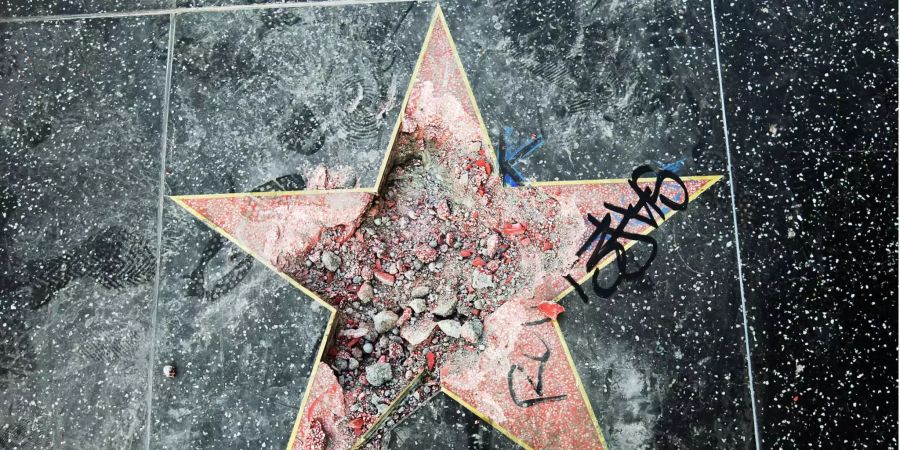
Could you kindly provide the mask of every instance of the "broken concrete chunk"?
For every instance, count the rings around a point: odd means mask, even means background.
[[[472,282],[472,287],[476,289],[480,289],[491,288],[495,286],[493,280],[492,275],[488,274],[476,269],[473,273]]]
[[[459,338],[461,331],[461,326],[458,321],[448,320],[443,320],[437,323],[438,326],[444,334],[453,338]]]
[[[390,311],[381,311],[373,316],[374,325],[375,329],[378,333],[385,333],[393,329],[396,324],[399,317],[394,313]]]
[[[471,343],[476,343],[480,338],[482,334],[483,330],[483,326],[479,319],[472,319],[463,324],[460,331],[460,336],[467,341]]]
[[[414,298],[422,298],[426,297],[429,293],[431,289],[427,286],[417,286],[412,289],[411,293],[411,297]]]
[[[432,311],[435,315],[443,317],[447,317],[453,314],[455,311],[457,303],[457,299],[454,297],[443,297],[439,299],[437,304]]]
[[[357,292],[357,296],[363,304],[367,304],[371,302],[374,295],[374,291],[371,285],[367,282],[362,284]]]
[[[493,233],[485,239],[484,256],[492,257],[496,253],[499,243],[499,236]]]
[[[410,324],[402,328],[400,332],[401,337],[407,341],[414,348],[430,337],[436,325],[435,321],[425,318],[418,320],[415,324]]]
[[[417,298],[409,302],[409,307],[417,314],[419,314],[425,310],[426,306],[425,300],[422,298]]]
[[[392,375],[391,366],[387,363],[380,362],[371,365],[366,368],[366,380],[372,385],[377,387],[384,384],[392,379]]]
[[[355,338],[361,338],[367,335],[369,330],[365,326],[361,326],[361,327],[353,329],[354,328],[341,330],[338,335],[342,337]]]
[[[328,271],[335,272],[340,268],[341,264],[341,259],[334,253],[330,251],[324,251],[321,256],[323,264]]]

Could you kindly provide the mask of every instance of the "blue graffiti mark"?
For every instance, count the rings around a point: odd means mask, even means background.
[[[527,157],[544,145],[544,141],[541,134],[532,134],[527,139],[521,140],[516,138],[513,128],[508,126],[504,126],[500,141],[497,150],[497,156],[503,181],[505,185],[514,187],[522,185],[526,183],[526,179],[514,166],[517,162]]]
[[[680,159],[671,163],[665,164],[660,161],[653,161],[658,166],[660,170],[666,170],[671,172],[676,173],[684,167],[687,157],[684,157]]]

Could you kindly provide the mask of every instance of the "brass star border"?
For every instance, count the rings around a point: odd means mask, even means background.
[[[486,145],[489,150],[494,148],[458,51],[440,5],[436,5],[393,128],[374,186],[367,188],[256,192],[168,196],[171,200],[283,278],[290,284],[330,312],[328,320],[300,405],[287,447],[290,450],[294,447],[303,413],[306,408],[319,366],[330,340],[337,314],[336,308],[252,250],[229,233],[186,204],[184,200],[210,198],[243,197],[264,197],[288,195],[318,195],[332,193],[366,193],[378,195],[382,185],[413,88],[418,78],[420,69],[436,26],[441,24],[446,32],[455,63],[461,75],[465,90],[472,105]],[[559,337],[569,366],[603,448],[608,447],[562,331],[557,320],[552,318],[552,323]],[[353,445],[353,449],[361,448],[405,399],[407,395],[423,378],[426,373],[424,369],[403,388],[384,413],[379,416],[368,431],[359,437]],[[441,391],[523,448],[532,449],[528,444],[465,401],[442,384]],[[530,182],[525,186],[559,186],[570,185],[628,183],[628,179],[603,179],[595,180]],[[709,182],[688,196],[688,202],[692,201],[723,177],[720,175],[708,176],[685,176],[681,180],[700,180]],[[552,301],[559,302],[575,289],[570,286],[558,294]],[[598,264],[597,269],[602,268],[612,262],[613,258],[606,258]],[[487,151],[494,166],[498,166],[494,151]],[[669,219],[677,211],[671,210],[664,215],[661,223]],[[577,281],[581,285],[591,277],[590,271]],[[625,244],[626,251],[638,241],[631,240]],[[648,234],[656,228],[648,227],[640,234]],[[649,177],[638,181],[654,182]],[[495,169],[492,176],[500,176]],[[505,189],[517,189],[512,186]]]

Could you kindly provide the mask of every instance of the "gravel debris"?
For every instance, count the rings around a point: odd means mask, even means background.
[[[389,382],[392,378],[392,372],[390,364],[382,362],[378,362],[367,367],[365,371],[366,373],[366,380],[372,385],[377,387]]]
[[[408,306],[417,314],[422,313],[426,308],[426,301],[422,298],[416,298],[409,302]]]
[[[364,304],[370,303],[373,299],[374,295],[374,291],[371,285],[367,281],[361,285],[357,293],[358,300]]]
[[[399,318],[398,315],[390,311],[382,311],[378,313],[373,317],[375,330],[379,333],[385,333],[389,331],[394,328]]]
[[[417,286],[412,289],[411,294],[411,298],[423,298],[427,296],[430,292],[430,288],[427,286]]]
[[[472,287],[480,290],[495,287],[492,276],[491,275],[480,270],[477,269],[473,271],[472,278]]]
[[[323,264],[328,271],[333,272],[337,271],[341,265],[341,258],[334,253],[330,251],[326,251],[322,253],[321,258]]]
[[[449,317],[455,312],[458,301],[456,297],[446,297],[439,299],[438,304],[433,308],[432,313],[437,316],[444,317]]]
[[[461,326],[458,321],[450,320],[443,320],[437,323],[438,326],[444,334],[453,338],[459,338],[461,334]]]
[[[471,319],[463,324],[460,331],[460,336],[468,342],[473,343],[477,343],[481,336],[483,332],[483,325],[480,320],[476,319]]]

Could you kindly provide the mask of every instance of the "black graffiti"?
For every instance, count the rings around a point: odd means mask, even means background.
[[[672,210],[680,211],[687,208],[688,200],[688,193],[686,185],[674,172],[667,170],[654,171],[650,166],[642,165],[633,170],[629,185],[638,197],[638,201],[630,204],[625,208],[605,202],[604,206],[610,211],[600,220],[588,213],[588,221],[596,228],[575,254],[580,257],[597,242],[591,255],[587,260],[585,270],[587,274],[593,271],[591,278],[593,291],[602,297],[608,298],[615,292],[622,281],[632,281],[642,276],[650,266],[657,254],[658,245],[655,239],[648,235],[625,231],[630,221],[635,220],[657,228],[659,224],[655,216],[664,219],[665,215],[657,203],[660,202]],[[625,239],[648,244],[650,248],[650,256],[635,270],[629,271],[629,258],[620,239]],[[596,267],[604,258],[615,252],[617,274],[613,282],[608,286],[601,286],[599,280],[600,269]],[[667,180],[675,181],[683,192],[680,202],[670,198],[660,192],[662,185]],[[649,173],[656,174],[656,180],[652,189],[647,186],[642,188],[638,184],[638,178]],[[587,304],[588,298],[581,286],[569,274],[564,277],[572,285],[579,296]],[[611,212],[622,216],[617,225],[613,228]]]
[[[516,372],[524,372],[524,368],[516,364],[511,364],[507,377],[508,387],[511,398],[516,405],[523,408],[530,407],[540,403],[546,402],[559,401],[565,399],[568,395],[543,396],[544,386],[544,373],[546,364],[549,360],[551,353],[549,347],[543,339],[539,338],[545,349],[544,353],[540,356],[535,356],[524,354],[524,356],[539,363],[537,377],[536,381],[526,374],[526,379],[537,397],[519,400],[514,388],[514,376]],[[531,326],[543,323],[542,321],[525,322],[522,326]]]

